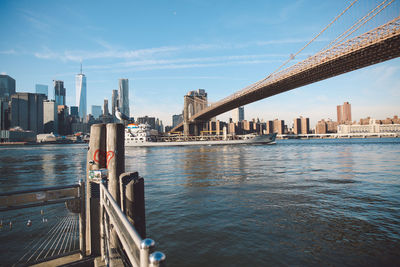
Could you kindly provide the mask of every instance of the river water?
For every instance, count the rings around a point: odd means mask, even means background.
[[[138,171],[145,181],[147,233],[149,237],[156,241],[158,250],[165,252],[169,266],[374,266],[394,266],[400,264],[400,139],[379,139],[305,140],[282,140],[273,145],[208,146],[151,148],[126,148],[126,171]],[[29,147],[0,147],[0,192],[25,188],[73,183],[84,177],[87,145],[50,145]],[[0,259],[6,257],[1,252]]]

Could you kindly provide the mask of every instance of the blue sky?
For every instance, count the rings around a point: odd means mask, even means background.
[[[171,124],[171,115],[181,113],[183,106],[183,96],[187,91],[201,88],[206,89],[210,102],[215,102],[270,74],[288,58],[302,47],[319,32],[348,5],[351,1],[222,1],[192,0],[182,1],[67,1],[63,0],[9,1],[1,0],[0,19],[0,30],[3,36],[0,40],[0,72],[5,73],[16,79],[18,92],[33,92],[37,83],[48,84],[51,98],[52,79],[64,80],[67,91],[67,106],[75,105],[75,75],[79,72],[81,59],[87,77],[88,111],[91,105],[102,105],[104,97],[111,101],[111,89],[118,89],[118,78],[128,78],[130,83],[130,98],[131,116],[137,117],[146,115],[160,117],[166,126]],[[400,114],[400,59],[395,59],[300,88],[245,106],[245,118],[284,119],[289,126],[295,117],[301,116],[310,117],[312,126],[321,118],[336,118],[336,105],[349,101],[352,105],[353,121],[369,116],[380,119]],[[333,28],[325,33],[296,59],[301,59],[316,52],[328,41],[351,22],[352,17],[362,16],[374,1],[359,1],[358,6]],[[379,24],[399,15],[399,4],[397,0],[391,9],[382,13],[375,23]],[[230,114],[223,114],[219,118],[227,121]]]

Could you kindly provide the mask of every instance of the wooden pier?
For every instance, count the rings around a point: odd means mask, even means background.
[[[69,265],[74,266],[133,266],[148,267],[163,266],[165,262],[165,255],[160,252],[154,252],[155,242],[146,237],[144,181],[137,172],[125,173],[124,125],[120,124],[96,124],[91,126],[91,134],[87,156],[86,182],[82,181],[78,184],[11,192],[0,194],[0,212],[18,209],[26,209],[39,206],[50,205],[65,202],[67,209],[72,213],[79,214],[79,250],[58,254],[52,257],[43,257],[38,260],[30,260],[18,263],[24,265],[49,266]]]

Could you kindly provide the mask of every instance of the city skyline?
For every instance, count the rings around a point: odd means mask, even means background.
[[[52,80],[62,80],[66,89],[66,104],[74,107],[76,97],[74,78],[82,59],[87,79],[87,106],[102,105],[104,98],[112,99],[112,90],[117,88],[120,77],[131,79],[130,96],[130,116],[137,117],[148,115],[160,118],[167,125],[171,125],[172,114],[179,114],[183,107],[183,97],[188,91],[203,88],[208,92],[209,103],[215,102],[270,74],[291,54],[300,48],[334,18],[349,3],[336,1],[325,3],[315,1],[303,1],[274,3],[254,2],[250,5],[244,2],[226,5],[226,3],[194,2],[183,4],[174,1],[157,5],[122,2],[107,8],[83,2],[81,11],[71,8],[67,3],[46,1],[33,4],[27,1],[6,1],[0,13],[1,29],[9,38],[0,42],[0,72],[8,74],[16,80],[17,92],[35,92],[35,84],[51,85]],[[245,119],[260,118],[271,120],[278,118],[289,121],[300,116],[309,117],[312,128],[319,119],[337,118],[335,106],[347,101],[352,103],[353,121],[369,116],[379,119],[399,114],[400,90],[400,59],[395,59],[303,87],[245,106]],[[123,14],[111,22],[103,23],[97,14],[115,13],[122,10]],[[221,120],[228,120],[230,113],[217,116]],[[66,23],[61,17],[73,18]],[[26,37],[31,41],[27,47]],[[159,23],[154,17],[160,17]],[[84,41],[76,42],[77,38]]]

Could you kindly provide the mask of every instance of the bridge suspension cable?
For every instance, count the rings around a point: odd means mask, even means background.
[[[344,14],[359,0],[355,0],[348,6],[338,15],[322,30],[312,39],[297,52],[295,54],[291,54],[290,58],[287,60],[274,71],[266,77],[248,86],[241,90],[241,91],[245,91],[250,90],[255,88],[259,85],[263,83],[275,74],[283,67],[289,63],[291,61],[314,41],[324,32],[334,23]]]
[[[360,19],[344,32],[332,41],[320,51],[324,51],[337,44],[344,41],[345,40],[350,36],[357,30],[362,26],[369,21],[395,1],[393,0],[389,1],[391,2],[385,3],[388,1],[389,0],[385,0],[380,3],[380,4],[370,11],[370,12]],[[386,3],[386,5],[380,9],[379,8]],[[378,8],[379,10],[374,14],[373,14]]]
[[[314,41],[323,33],[334,23],[354,5],[358,0],[355,0],[347,7],[337,16],[320,32],[312,39],[297,52],[293,55],[293,53],[287,61],[286,61],[273,72],[272,73],[270,76],[275,73],[277,72],[284,66],[291,61],[300,53]]]

